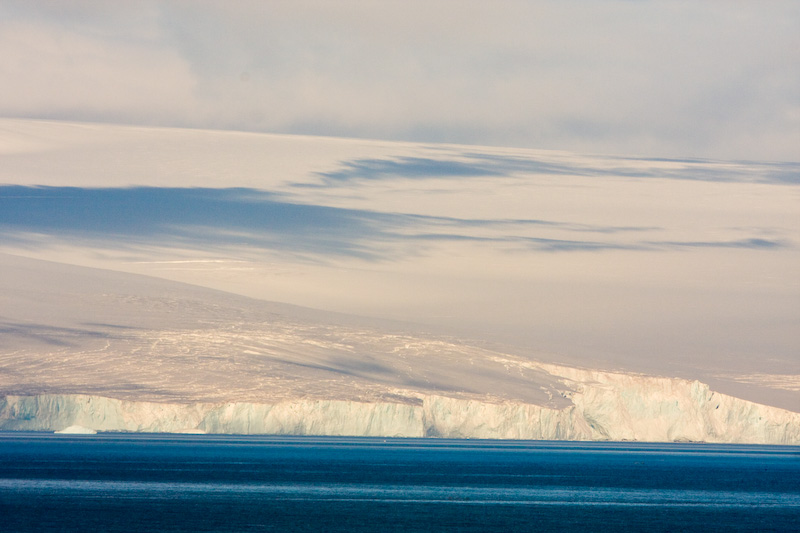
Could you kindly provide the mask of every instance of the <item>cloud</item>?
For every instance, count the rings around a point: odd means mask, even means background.
[[[685,241],[677,242],[673,241],[655,242],[651,244],[656,246],[670,248],[724,248],[761,249],[776,249],[784,247],[784,244],[779,241],[760,238],[750,238],[746,239],[725,241]]]
[[[0,113],[7,116],[22,116],[40,118],[79,118],[83,120],[138,122],[166,125],[195,110],[193,88],[195,81],[184,59],[160,43],[144,40],[132,41],[103,34],[82,33],[64,25],[42,22],[16,22],[7,20],[0,24],[0,48],[10,52],[0,55],[0,77],[8,82],[0,85]]]
[[[92,2],[9,2],[0,7],[0,74],[6,82],[0,88],[0,114],[389,139],[554,148],[607,153],[785,160],[795,160],[800,137],[800,43],[797,36],[800,8],[791,0],[762,3],[579,1],[506,2],[502,7],[479,1],[414,2],[160,2],[99,4]]]
[[[582,164],[580,160],[574,159],[568,163],[540,160],[535,157],[511,156],[465,152],[460,159],[409,157],[359,159],[341,162],[337,170],[316,173],[322,178],[324,186],[335,186],[350,182],[364,180],[397,179],[465,178],[522,175],[552,175],[625,178],[651,178],[719,182],[790,184],[800,183],[800,163],[743,162],[720,165],[718,161],[654,158],[627,158],[611,157],[599,158],[603,165],[598,165],[598,157]],[[319,187],[320,185],[301,183],[297,187]]]
[[[399,157],[395,159],[361,159],[342,163],[340,170],[317,173],[328,183],[332,183],[363,179],[369,180],[385,178],[409,178],[454,177],[459,178],[498,175],[506,175],[500,168],[466,162],[449,160],[414,157]]]
[[[109,189],[95,189],[68,187],[36,187],[0,186],[0,227],[10,234],[33,233],[75,238],[119,246],[139,246],[147,244],[170,246],[179,244],[195,248],[207,246],[243,246],[321,256],[349,256],[369,259],[377,257],[374,242],[388,223],[388,217],[376,213],[283,202],[270,193],[248,189],[121,188]]]
[[[397,259],[411,253],[421,253],[417,245],[425,241],[435,247],[448,242],[473,242],[497,251],[560,252],[651,251],[702,248],[736,248],[763,250],[784,248],[786,243],[761,237],[722,241],[668,241],[646,240],[660,228],[599,226],[588,224],[530,219],[466,219],[338,208],[288,202],[280,195],[252,189],[157,188],[153,187],[108,188],[0,186],[0,228],[5,242],[23,246],[31,237],[44,235],[77,241],[89,246],[106,246],[126,249],[147,246],[184,247],[192,249],[243,247],[262,251],[290,254],[298,260],[324,262],[338,258],[378,261]],[[579,239],[547,237],[554,232],[561,234],[580,233],[594,237]],[[629,237],[640,233],[644,236],[637,240]]]

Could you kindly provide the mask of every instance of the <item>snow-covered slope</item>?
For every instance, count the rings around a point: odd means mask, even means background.
[[[426,334],[407,325],[370,323],[362,319],[258,301],[206,289],[134,275],[63,265],[0,254],[0,265],[7,276],[0,282],[7,305],[3,319],[0,376],[0,429],[57,431],[76,426],[98,431],[246,433],[477,438],[744,442],[800,445],[800,414],[723,395],[696,381],[582,369],[539,362],[535,358],[506,354],[454,339]]]

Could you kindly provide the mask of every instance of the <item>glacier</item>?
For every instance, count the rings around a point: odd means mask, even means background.
[[[800,444],[800,412],[741,398],[694,379],[567,365],[491,349],[467,341],[331,314],[257,300],[144,276],[66,265],[0,254],[0,290],[8,304],[0,324],[0,431],[67,431],[199,433],[501,439],[593,440],[668,442],[697,441],[721,443]]]
[[[647,159],[536,150],[131,127],[0,118],[0,404],[0,430],[348,435],[514,439],[686,441],[798,444],[800,405],[798,245],[796,163]]]
[[[268,403],[229,402],[225,403],[166,403],[123,400],[106,397],[76,394],[7,395],[0,400],[0,430],[57,431],[77,425],[94,431],[300,435],[560,440],[589,440],[738,443],[800,445],[800,413],[758,404],[712,391],[707,385],[696,381],[557,367],[550,369],[568,377],[573,390],[566,393],[571,403],[568,407],[555,408],[520,402],[457,398],[438,395],[421,396],[411,403],[302,399]]]

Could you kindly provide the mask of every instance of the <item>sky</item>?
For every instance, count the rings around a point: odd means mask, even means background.
[[[0,116],[318,135],[406,141],[457,143],[657,157],[798,161],[800,130],[800,4],[795,1],[535,1],[494,3],[479,1],[270,1],[74,2],[6,0],[0,6]]]

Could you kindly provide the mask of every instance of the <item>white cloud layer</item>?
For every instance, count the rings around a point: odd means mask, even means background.
[[[800,130],[800,8],[796,1],[748,2],[552,1],[491,3],[487,2],[139,2],[135,4],[90,2],[9,2],[0,7],[0,115],[431,141],[439,141],[648,155],[797,160]]]

